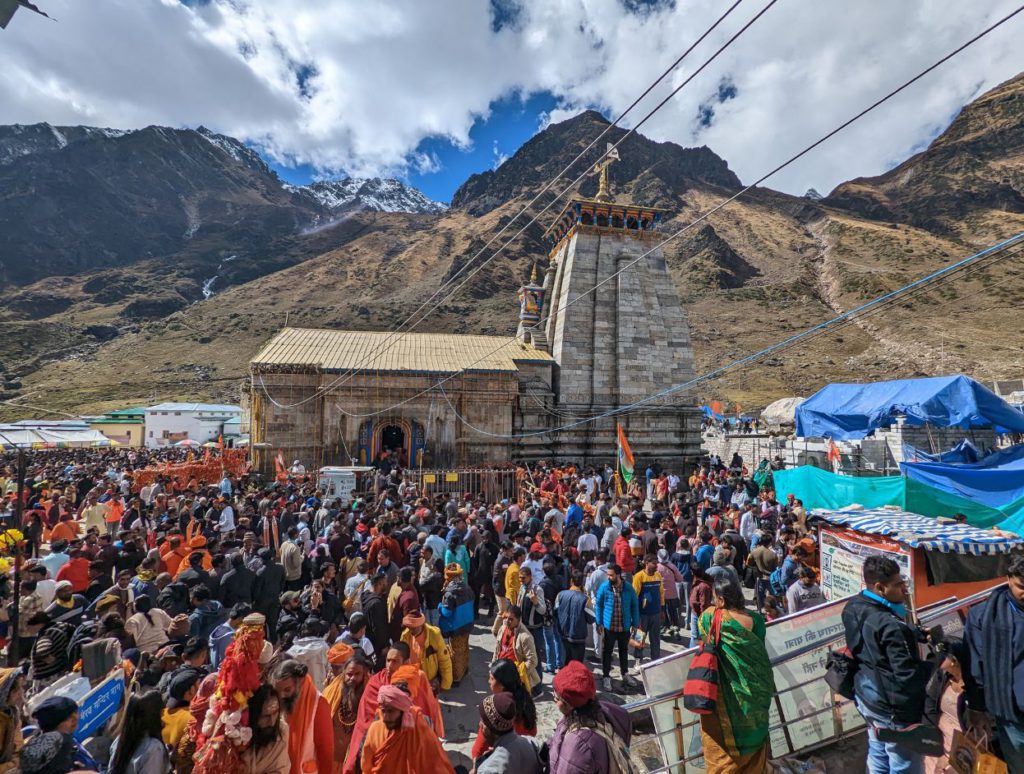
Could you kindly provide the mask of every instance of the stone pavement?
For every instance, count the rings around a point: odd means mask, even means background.
[[[482,613],[470,637],[470,670],[458,686],[441,695],[440,699],[446,732],[445,748],[453,765],[463,764],[470,770],[472,766],[469,756],[479,724],[478,705],[489,692],[488,669],[493,653],[495,639],[489,630],[493,619]],[[633,715],[635,731],[632,752],[651,770],[662,765],[659,748],[653,737],[647,712]],[[542,677],[545,687],[541,695],[535,699],[538,715],[538,739],[548,740],[562,716],[554,703],[551,689],[552,675],[544,673]],[[599,698],[619,704],[639,700],[645,696],[636,671],[637,687],[627,690],[618,679],[618,668],[613,661],[613,693],[600,692],[600,665],[591,661],[587,662],[598,678]],[[685,643],[662,640],[662,657],[685,647]],[[592,650],[588,650],[588,658],[593,656]],[[631,659],[631,667],[636,663]]]

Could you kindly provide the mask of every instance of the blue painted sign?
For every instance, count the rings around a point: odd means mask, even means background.
[[[82,742],[97,732],[119,710],[125,691],[125,684],[124,673],[123,669],[117,669],[79,701],[79,721],[74,735],[75,741]]]

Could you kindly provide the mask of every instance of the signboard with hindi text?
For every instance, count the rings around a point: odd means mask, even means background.
[[[79,701],[79,722],[74,734],[75,740],[81,742],[93,735],[102,728],[105,723],[117,713],[120,708],[125,692],[125,674],[123,669],[116,669]]]
[[[865,559],[869,556],[878,555],[893,559],[899,564],[902,573],[908,580],[908,588],[913,595],[913,562],[911,553],[893,542],[880,537],[861,535],[853,536],[849,533],[822,527],[819,541],[821,560],[821,588],[826,600],[836,600],[859,593],[863,587],[862,570]]]

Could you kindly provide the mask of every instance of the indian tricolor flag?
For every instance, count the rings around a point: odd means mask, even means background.
[[[623,481],[628,485],[631,481],[633,476],[634,462],[634,458],[626,437],[625,433],[620,423],[617,423],[618,457],[619,470]]]

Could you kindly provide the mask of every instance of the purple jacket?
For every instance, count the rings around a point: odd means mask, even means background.
[[[608,774],[611,770],[606,742],[591,729],[582,729],[567,735],[570,719],[565,716],[557,726],[552,737],[549,750],[550,774]],[[607,702],[599,702],[603,712],[605,721],[610,724],[617,736],[621,737],[628,746],[631,737],[632,725],[628,714],[618,706]]]

